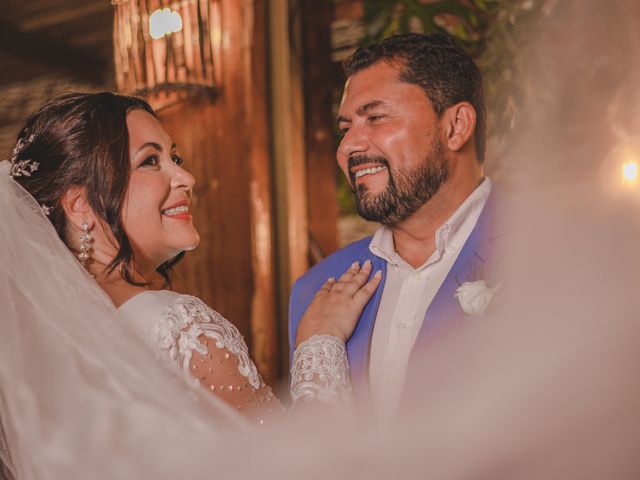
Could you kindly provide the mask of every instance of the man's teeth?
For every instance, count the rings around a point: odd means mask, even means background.
[[[189,211],[188,206],[184,205],[185,206],[180,206],[161,211],[163,214],[171,216],[171,215],[175,215],[179,214],[186,213]]]
[[[378,173],[379,172],[386,169],[386,167],[382,166],[378,166],[380,167],[374,167],[361,170],[360,170],[355,173],[355,177],[356,179],[368,174]]]

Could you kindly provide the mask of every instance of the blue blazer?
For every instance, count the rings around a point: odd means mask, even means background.
[[[316,265],[296,281],[291,292],[289,311],[289,331],[290,351],[292,355],[298,325],[301,318],[315,294],[330,276],[337,278],[345,272],[355,260],[361,262],[372,260],[372,272],[382,269],[383,277],[381,283],[363,311],[353,334],[346,344],[352,382],[356,396],[362,398],[369,397],[368,376],[370,343],[386,276],[387,262],[370,251],[369,246],[372,236],[353,243],[334,253]],[[484,278],[491,273],[496,240],[502,236],[498,231],[496,210],[501,196],[494,185],[475,226],[444,281],[427,310],[413,351],[425,344],[433,332],[454,324],[465,316],[454,294],[461,283]]]

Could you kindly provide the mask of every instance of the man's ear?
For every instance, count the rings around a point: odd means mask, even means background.
[[[447,135],[446,140],[447,147],[452,151],[460,151],[472,136],[474,132],[476,124],[476,113],[474,107],[468,102],[461,102],[448,108],[444,113],[443,118]]]
[[[69,222],[79,230],[83,230],[83,224],[87,223],[90,229],[95,225],[95,216],[93,211],[89,205],[86,196],[86,191],[84,187],[77,186],[69,189],[63,196],[61,204]]]

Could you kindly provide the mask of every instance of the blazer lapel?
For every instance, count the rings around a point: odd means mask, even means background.
[[[464,314],[455,295],[457,288],[464,282],[482,279],[488,279],[491,273],[494,253],[493,241],[501,235],[496,234],[496,197],[501,196],[494,186],[475,226],[444,281],[427,310],[416,343],[418,348],[428,342],[433,335],[453,325],[462,319]]]
[[[372,261],[372,273],[382,269],[383,278],[379,286],[371,299],[368,303],[363,312],[352,336],[347,343],[347,351],[350,367],[351,377],[356,396],[363,398],[363,395],[368,395],[369,386],[368,377],[369,355],[371,338],[384,286],[384,282],[386,277],[386,262],[382,259],[372,254],[367,248],[367,255],[363,255],[363,261],[368,259]]]

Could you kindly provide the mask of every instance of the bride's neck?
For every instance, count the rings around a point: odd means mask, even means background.
[[[100,266],[98,272],[91,272],[96,274],[95,279],[100,286],[108,295],[116,307],[118,307],[134,296],[146,290],[158,290],[162,288],[163,280],[156,271],[150,278],[146,278],[132,268],[131,274],[132,280],[140,285],[130,283],[124,279],[119,271],[107,272],[106,266]]]

